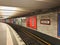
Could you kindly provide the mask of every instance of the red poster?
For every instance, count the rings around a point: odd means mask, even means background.
[[[26,22],[26,26],[29,27],[30,27],[30,21],[29,20],[31,19],[27,18]]]
[[[34,29],[37,29],[37,20],[36,16],[31,16],[33,17],[29,17],[27,20],[27,26]]]

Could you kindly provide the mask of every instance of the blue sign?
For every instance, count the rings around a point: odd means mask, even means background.
[[[58,36],[60,36],[60,14],[58,14]]]

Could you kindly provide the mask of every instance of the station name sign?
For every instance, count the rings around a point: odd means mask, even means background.
[[[40,24],[50,25],[51,23],[50,19],[41,19],[40,22]]]

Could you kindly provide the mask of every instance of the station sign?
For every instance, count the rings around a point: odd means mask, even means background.
[[[50,19],[41,19],[40,22],[40,24],[50,25],[51,23]]]

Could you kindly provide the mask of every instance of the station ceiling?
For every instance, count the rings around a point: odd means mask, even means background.
[[[47,9],[52,8],[58,6],[60,6],[60,0],[0,0],[0,6],[5,6],[16,7],[24,9],[26,11],[22,11],[19,15],[21,15],[32,11],[36,10],[40,9],[38,10],[42,9],[40,10],[45,9]],[[18,15],[16,14],[17,15],[12,15],[14,16]]]

